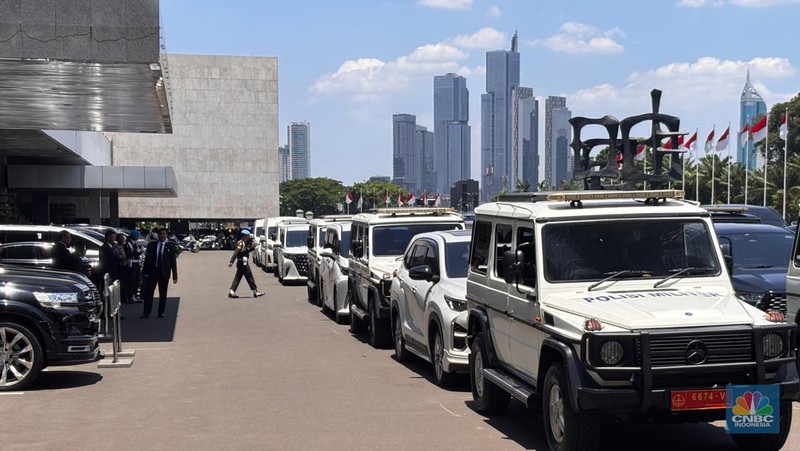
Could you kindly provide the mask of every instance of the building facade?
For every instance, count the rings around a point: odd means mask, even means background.
[[[287,127],[289,154],[291,165],[291,180],[309,178],[311,170],[311,127],[310,123],[303,121],[298,122],[291,122]]]
[[[421,191],[432,192],[435,188],[436,182],[436,178],[434,170],[434,133],[427,130],[425,126],[416,125],[415,143],[416,151],[422,162],[420,184],[414,191]]]
[[[515,190],[517,183],[527,183],[532,190],[538,183],[538,108],[537,101],[533,96],[533,88],[517,87],[512,92],[512,152],[510,190]]]
[[[291,179],[291,161],[289,147],[288,145],[284,145],[279,147],[278,151],[279,159],[279,166],[280,182],[284,182]]]
[[[445,192],[454,181],[468,178],[471,170],[470,156],[471,136],[469,122],[469,95],[466,85],[466,79],[454,73],[434,77],[434,159],[433,166],[435,184],[423,188],[430,190]]]
[[[416,116],[411,114],[393,114],[393,182],[409,190],[414,190],[418,188],[422,171],[422,155],[417,154],[416,137],[417,126],[416,123]]]
[[[749,72],[748,70],[745,84],[741,95],[740,104],[740,126],[739,130],[743,130],[746,125],[751,126],[767,114],[767,110],[766,103],[751,83]],[[761,160],[760,156],[756,150],[752,141],[746,138],[745,134],[737,134],[737,162],[743,166],[747,160],[747,170],[754,170],[758,167],[757,162]]]
[[[545,102],[545,175],[544,179],[550,187],[555,188],[559,187],[563,181],[571,179],[571,170],[570,165],[571,161],[569,143],[571,136],[571,130],[569,122],[572,114],[566,106],[566,97],[549,96]]]
[[[171,165],[175,171],[177,198],[119,198],[120,217],[135,219],[200,219],[234,221],[278,215],[278,186],[279,182],[277,58],[271,57],[252,57],[169,54],[169,61],[172,80],[173,116],[173,134],[167,135],[118,133],[113,135],[114,165]]]
[[[517,37],[515,33],[510,51],[505,50],[491,51],[486,53],[486,93],[481,96],[481,187],[483,200],[489,200],[504,189],[511,191],[511,166],[512,162],[511,151],[512,146],[511,107],[513,91],[520,83],[520,55],[517,50]]]
[[[460,212],[464,213],[473,211],[476,206],[479,205],[479,185],[478,181],[470,179],[466,179],[464,180],[460,180],[451,185],[449,190],[450,200],[450,207],[456,209]]]

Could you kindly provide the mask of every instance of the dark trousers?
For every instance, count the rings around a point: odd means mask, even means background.
[[[236,291],[243,276],[247,282],[249,286],[252,291],[256,291],[257,287],[249,265],[245,266],[237,265],[237,270],[235,275],[230,289],[234,292]]]
[[[163,316],[166,305],[167,291],[169,283],[169,278],[163,278],[156,275],[147,275],[145,278],[145,287],[143,295],[144,299],[143,314],[147,316],[151,313],[153,304],[155,287],[158,285],[159,291],[159,297],[158,314]]]
[[[127,266],[121,265],[120,268],[120,282],[121,302],[128,303],[130,302],[131,289],[130,282],[130,270]]]

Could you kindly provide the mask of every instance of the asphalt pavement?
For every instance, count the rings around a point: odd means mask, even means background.
[[[22,393],[0,394],[0,417],[4,419],[0,434],[3,449],[276,449],[407,449],[486,450],[547,449],[539,416],[514,403],[505,415],[487,418],[473,410],[467,377],[449,390],[434,386],[430,365],[418,359],[404,365],[392,360],[393,350],[373,350],[362,337],[350,334],[346,325],[338,325],[306,300],[305,285],[281,286],[273,276],[253,267],[257,285],[267,296],[254,299],[243,279],[237,300],[226,297],[235,268],[227,268],[228,251],[203,251],[197,254],[183,254],[179,259],[179,284],[170,286],[166,318],[139,319],[142,304],[124,305],[123,348],[136,350],[133,367],[98,369],[97,364],[49,368],[32,387]],[[680,425],[628,424],[608,428],[603,442],[608,450],[735,450],[721,423]],[[785,450],[800,450],[800,405],[795,405],[792,431]]]

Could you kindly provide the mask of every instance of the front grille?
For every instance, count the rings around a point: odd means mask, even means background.
[[[733,333],[707,333],[672,335],[651,335],[650,340],[650,355],[652,367],[676,366],[694,365],[687,360],[687,349],[692,342],[697,341],[701,342],[707,350],[707,358],[701,363],[694,363],[699,365],[732,363],[753,361],[753,344],[752,332],[735,332]]]
[[[787,301],[785,293],[779,293],[767,292],[762,298],[756,305],[756,307],[764,311],[768,311],[773,310],[778,311],[785,315],[787,312]]]
[[[293,261],[297,270],[299,275],[303,276],[307,276],[308,272],[308,258],[307,254],[287,254],[287,257]]]

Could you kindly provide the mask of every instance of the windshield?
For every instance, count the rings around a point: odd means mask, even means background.
[[[270,237],[277,233],[277,227],[275,226],[271,226],[273,227],[268,227],[267,237],[269,238]]]
[[[317,240],[316,241],[317,246],[323,246],[325,241],[325,235],[326,227],[319,227]]]
[[[739,273],[744,269],[775,267],[785,271],[788,267],[794,237],[791,233],[744,233],[719,235],[722,243],[730,242],[733,260],[734,274]]]
[[[305,247],[307,244],[307,240],[308,232],[305,230],[288,230],[286,236],[285,247]]]
[[[257,227],[255,233],[256,237],[259,237],[263,235],[263,227]]]
[[[374,228],[372,235],[372,254],[376,256],[399,256],[404,253],[408,244],[413,237],[418,234],[427,232],[458,229],[462,228],[462,223],[422,223],[420,224],[408,224],[384,226],[378,226]]]
[[[718,275],[720,267],[707,226],[703,221],[671,220],[656,221],[619,221],[588,224],[550,224],[543,228],[545,276],[549,282],[596,281],[622,271],[618,278],[643,277],[665,277],[685,268],[703,269],[702,276]]]
[[[469,241],[463,242],[453,242],[445,244],[445,255],[446,271],[448,278],[463,278],[467,277],[469,258]]]
[[[350,230],[343,230],[341,233],[341,239],[339,247],[340,249],[340,255],[345,258],[349,258],[350,256],[349,250],[350,246]]]

